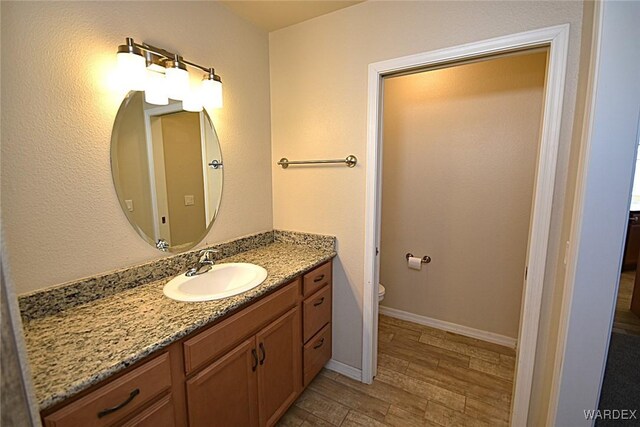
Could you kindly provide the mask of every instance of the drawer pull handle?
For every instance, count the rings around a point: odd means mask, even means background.
[[[97,413],[98,418],[101,418],[114,412],[117,411],[125,406],[131,402],[140,392],[141,391],[137,388],[132,391],[127,399],[121,403],[113,407],[105,409]]]
[[[318,276],[314,279],[314,283],[316,283],[322,281],[325,277],[325,275],[323,274],[319,276]]]
[[[257,353],[255,349],[253,349],[251,350],[253,359],[252,371],[255,372],[257,368],[258,364],[258,358]]]
[[[266,358],[266,352],[263,343],[260,343],[259,346],[261,353],[260,365],[263,365]]]
[[[319,342],[319,343],[314,346],[313,349],[317,349],[323,346],[324,342],[324,336]]]
[[[313,305],[317,307],[318,306],[319,306],[324,303],[325,297],[321,297],[318,301],[313,304]]]

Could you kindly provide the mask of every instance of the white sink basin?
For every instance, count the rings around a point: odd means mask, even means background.
[[[214,265],[208,272],[188,278],[185,273],[175,277],[166,284],[163,289],[165,296],[178,301],[189,302],[216,300],[239,294],[260,285],[267,278],[267,271],[262,267],[248,263],[225,263]]]

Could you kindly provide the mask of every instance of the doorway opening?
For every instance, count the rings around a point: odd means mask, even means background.
[[[640,398],[640,371],[638,367],[638,357],[640,357],[640,175],[640,150],[636,151],[635,173],[631,195],[631,200],[620,276],[617,289],[617,295],[614,314],[598,408],[601,411],[610,410],[625,414],[623,419],[638,419],[634,411]],[[613,425],[617,420],[598,421],[599,426]]]
[[[639,272],[640,266],[640,187],[640,149],[636,151],[635,173],[631,195],[631,200],[629,210],[629,218],[624,249],[621,274],[614,317],[613,332],[640,336],[640,276]]]
[[[383,79],[389,76],[429,69],[448,67],[470,61],[485,60],[489,57],[542,48],[548,49],[548,56],[540,132],[540,144],[537,152],[532,206],[526,252],[526,274],[518,330],[518,344],[515,361],[515,376],[510,419],[511,425],[524,425],[527,419],[529,398],[531,391],[543,281],[549,237],[549,230],[558,145],[558,139],[566,63],[568,26],[558,26],[425,53],[371,64],[369,68],[369,108],[367,158],[367,186],[365,252],[365,285],[363,315],[363,362],[362,381],[368,383],[372,382],[377,370],[378,322],[378,285],[380,277],[380,258],[378,254],[381,238],[382,196],[382,152],[383,136],[382,115]],[[430,254],[415,253],[418,258]]]
[[[427,368],[437,362],[436,372],[407,371],[407,376],[429,383],[438,376],[437,386],[470,403],[466,416],[479,417],[482,409],[492,414],[483,414],[492,423],[508,422],[515,365],[515,358],[539,140],[548,49],[532,49],[441,68],[385,77],[383,90],[382,193],[380,252],[380,282],[387,292],[380,306],[380,369],[387,370],[390,356]],[[456,376],[474,377],[477,389],[473,392],[461,388]],[[404,334],[388,317],[412,322],[401,326],[415,329],[422,334]],[[455,360],[457,372],[447,365]],[[416,360],[412,352],[419,352],[422,360]]]

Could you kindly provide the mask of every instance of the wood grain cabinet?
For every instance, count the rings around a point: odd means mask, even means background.
[[[630,212],[625,247],[623,261],[623,270],[631,270],[636,268],[639,255],[640,255],[640,212],[633,211]]]
[[[42,419],[46,427],[105,426],[148,427],[214,427],[218,426],[269,427],[274,425],[331,357],[332,265],[329,261],[235,313],[172,344],[158,355],[153,355],[129,368],[113,379],[104,381],[69,401],[43,412]]]
[[[256,370],[258,365],[258,361],[255,348],[255,337],[244,342],[186,382],[188,414],[190,426],[258,426],[257,381]]]
[[[301,369],[299,339],[300,321],[299,308],[295,307],[250,338],[190,379],[186,383],[189,425],[193,427],[266,426],[274,425],[299,394]]]
[[[630,311],[636,315],[636,316],[640,317],[640,272],[636,272],[634,283],[634,287],[632,291],[632,294],[630,306]],[[640,264],[640,253],[638,257],[638,261]]]
[[[273,426],[296,399],[302,388],[300,381],[302,370],[300,339],[300,310],[297,306],[262,330],[256,337],[259,357],[258,378],[260,426]]]
[[[128,417],[139,415],[147,409],[147,404],[164,394],[165,406],[157,409],[167,414],[173,414],[171,394],[165,395],[171,386],[169,353],[164,353],[106,384],[87,394],[78,400],[43,418],[45,427],[77,427],[94,426],[98,427],[115,425]],[[168,425],[174,425],[172,418],[168,418]],[[153,416],[146,410],[146,419]],[[142,418],[137,425],[145,425]]]
[[[319,372],[331,357],[332,351],[331,329],[332,309],[332,262],[327,262],[303,276],[303,346],[303,384],[305,388]]]

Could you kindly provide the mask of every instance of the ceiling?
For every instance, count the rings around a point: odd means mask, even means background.
[[[221,2],[236,14],[252,23],[258,27],[270,32],[329,13],[344,8],[357,4],[363,1],[334,1],[330,0],[324,1],[313,0],[291,1],[277,1],[265,0],[255,1],[223,0]]]

